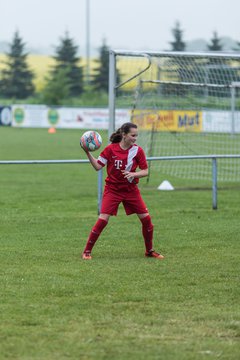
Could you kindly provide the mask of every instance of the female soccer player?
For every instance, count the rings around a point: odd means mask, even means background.
[[[164,256],[158,253],[153,250],[153,225],[147,208],[141,196],[138,186],[139,179],[148,175],[148,166],[143,149],[135,144],[138,135],[137,126],[130,122],[126,122],[118,130],[111,135],[110,140],[111,144],[105,147],[97,159],[89,152],[84,149],[91,164],[95,170],[99,170],[106,165],[107,167],[107,176],[105,180],[105,187],[103,195],[100,214],[98,219],[91,231],[84,250],[82,254],[82,259],[88,260],[92,259],[91,253],[94,245],[101,233],[108,223],[110,216],[117,214],[119,204],[123,203],[124,208],[127,215],[136,213],[142,224],[142,232],[145,244],[145,256],[164,260]],[[137,167],[141,170],[136,171]]]

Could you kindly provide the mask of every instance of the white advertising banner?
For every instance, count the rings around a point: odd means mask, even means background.
[[[232,112],[230,111],[203,111],[203,126],[202,128],[203,132],[207,132],[228,133],[240,133],[240,112],[234,112],[234,119],[232,116]]]
[[[79,108],[57,107],[48,107],[44,105],[12,105],[12,126],[17,127],[33,127],[46,128],[53,127],[71,129],[108,129],[109,119],[109,110],[104,108]],[[130,121],[130,112],[125,109],[118,109],[116,112],[116,127],[120,126],[124,123]]]
[[[12,126],[17,127],[49,127],[49,124],[47,124],[46,117],[48,107],[44,105],[13,105],[12,108]]]
[[[78,129],[108,129],[109,123],[109,110],[106,108],[91,108],[49,107],[45,105],[12,105],[12,126],[17,127],[44,128],[57,127],[55,128]],[[202,111],[202,131],[205,132],[228,133],[240,133],[240,112],[235,112],[233,119],[231,111],[211,111]],[[120,127],[124,122],[129,122],[131,118],[130,114],[130,110],[122,109],[116,109],[116,128]]]

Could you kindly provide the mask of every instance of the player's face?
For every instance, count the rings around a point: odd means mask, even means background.
[[[138,136],[138,130],[135,128],[131,128],[129,132],[129,133],[123,135],[124,140],[125,144],[129,145],[129,146],[133,145],[136,141]]]

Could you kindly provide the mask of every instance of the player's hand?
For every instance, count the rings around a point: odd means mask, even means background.
[[[122,170],[122,174],[124,175],[124,178],[129,179],[135,178],[134,177],[135,173],[134,172],[130,172],[125,170]]]
[[[80,146],[86,154],[87,153],[89,152],[82,146],[82,145],[80,141]]]

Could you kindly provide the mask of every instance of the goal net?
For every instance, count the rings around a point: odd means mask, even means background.
[[[110,123],[109,132],[111,132],[119,125],[115,123],[115,109],[129,109],[129,120],[137,124],[139,128],[138,144],[143,147],[148,157],[159,156],[220,155],[233,155],[240,154],[240,54],[169,52],[142,52],[110,51],[109,94]],[[188,179],[211,179],[212,175],[211,160],[199,160],[155,161],[151,163],[151,170],[157,170],[161,169],[161,173]],[[218,179],[222,181],[240,181],[240,159],[232,158],[218,160]]]

